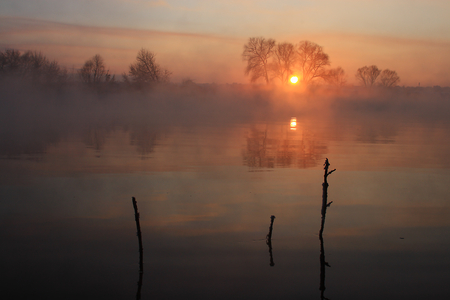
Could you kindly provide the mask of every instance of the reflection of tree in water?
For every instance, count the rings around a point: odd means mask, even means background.
[[[156,145],[157,145],[157,141],[159,137],[159,132],[154,128],[147,126],[143,126],[141,127],[137,127],[131,130],[130,135],[130,141],[131,145],[135,145],[137,151],[142,157],[142,159],[145,159],[147,155],[153,152]]]
[[[263,168],[288,167],[307,168],[316,166],[323,157],[327,152],[327,146],[316,140],[314,136],[306,132],[301,132],[293,131],[288,128],[282,129],[281,132],[269,132],[267,128],[263,130],[252,128],[247,138],[247,147],[244,151],[243,156],[244,160],[244,164],[252,168]]]
[[[389,125],[378,125],[377,127],[373,127],[369,125],[364,125],[359,128],[357,128],[356,133],[356,141],[361,143],[384,144],[391,144],[395,142],[395,138],[397,134],[396,129]]]
[[[325,252],[323,236],[319,236],[320,244],[320,282],[319,286],[320,294],[320,299],[323,300],[328,300],[330,299],[326,298],[324,294],[326,289],[325,284],[326,271],[326,267],[330,267],[330,266],[327,261],[326,263],[325,256]]]
[[[273,151],[276,141],[267,138],[267,129],[264,131],[258,131],[257,129],[253,128],[247,140],[247,150],[244,154],[244,160],[246,164],[250,167],[263,168],[263,167],[270,168],[274,168],[275,156],[273,155]]]
[[[87,147],[96,150],[97,152],[101,151],[104,147],[106,141],[106,137],[107,131],[104,129],[97,127],[91,127],[85,132],[84,137],[84,142]]]

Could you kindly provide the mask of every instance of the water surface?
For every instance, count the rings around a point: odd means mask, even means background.
[[[207,113],[185,114],[178,109],[163,107],[159,110],[115,112],[112,107],[90,116],[81,106],[69,115],[53,114],[49,117],[46,108],[41,115],[21,112],[2,132],[0,187],[1,257],[3,293],[9,299],[134,299],[139,289],[143,299],[321,299],[418,299],[442,297],[449,294],[450,262],[450,208],[448,197],[450,190],[449,125],[445,118],[412,113],[396,115],[394,110],[350,109],[337,106],[333,114],[306,114],[301,110],[280,110],[270,116],[271,109],[259,111],[258,117],[226,111],[224,115],[205,104],[201,104]],[[333,201],[327,212],[324,236],[325,261],[329,264],[321,278],[319,231],[322,195],[323,165],[326,157],[336,170],[329,178],[329,201]],[[144,274],[139,288],[139,253],[131,197],[136,197],[140,213],[144,250]],[[270,250],[266,241],[272,214],[276,216]],[[325,279],[326,289],[321,297],[320,279]],[[295,129],[290,126],[291,116],[297,118]]]

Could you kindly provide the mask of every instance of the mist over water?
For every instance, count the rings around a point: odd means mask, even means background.
[[[73,86],[51,89],[4,81],[0,88],[0,167],[0,234],[5,246],[0,250],[6,296],[27,299],[34,297],[77,299],[122,299],[135,297],[139,275],[137,242],[131,197],[136,197],[140,211],[144,251],[144,270],[141,299],[198,299],[321,298],[319,287],[325,279],[325,298],[383,299],[438,297],[448,294],[450,224],[448,199],[450,178],[449,139],[450,90],[446,88],[365,89],[352,87],[338,89],[321,87],[302,89],[297,87],[273,88],[246,85],[166,84],[147,91],[117,89],[113,91],[82,89]],[[326,157],[337,171],[329,177],[329,200],[334,202],[328,209],[323,241],[318,238],[324,161]],[[271,215],[275,215],[270,251],[265,242]],[[326,278],[322,278],[319,254],[326,251]],[[298,122],[294,129],[289,124],[294,116]]]
[[[2,125],[0,131],[2,139],[0,154],[7,157],[25,154],[35,154],[44,153],[47,147],[68,136],[83,136],[87,144],[92,143],[89,136],[95,131],[106,133],[119,129],[127,131],[133,136],[139,135],[136,130],[150,130],[161,136],[173,127],[200,127],[229,128],[233,126],[245,124],[266,124],[276,122],[286,122],[291,117],[296,117],[300,123],[306,123],[316,130],[320,131],[326,128],[330,139],[338,139],[348,133],[354,135],[360,142],[394,142],[398,131],[408,123],[422,128],[416,134],[449,123],[450,88],[420,88],[366,89],[354,87],[337,89],[329,88],[313,88],[309,90],[256,87],[245,85],[216,85],[212,84],[168,85],[158,87],[151,91],[97,91],[77,89],[73,87],[57,90],[49,90],[17,83],[4,82],[2,87],[1,118]]]

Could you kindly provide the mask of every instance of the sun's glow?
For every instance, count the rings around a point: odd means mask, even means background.
[[[293,84],[296,84],[298,81],[298,77],[297,76],[293,76],[290,78],[290,82]]]
[[[296,117],[292,117],[290,121],[290,129],[292,130],[296,130],[297,122],[297,121]]]

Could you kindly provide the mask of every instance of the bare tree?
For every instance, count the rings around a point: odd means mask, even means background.
[[[244,45],[244,50],[242,54],[243,61],[247,61],[247,66],[245,70],[245,75],[250,75],[250,81],[254,82],[261,78],[265,80],[266,84],[270,84],[269,71],[269,60],[273,53],[275,46],[275,40],[271,39],[266,40],[262,37],[253,37],[248,39],[248,43]]]
[[[20,66],[21,62],[20,58],[21,56],[20,51],[13,49],[8,49],[4,51],[6,52],[1,52],[0,57],[0,71],[10,73],[16,71]]]
[[[358,69],[356,74],[355,76],[358,82],[362,85],[368,87],[374,86],[377,79],[381,72],[375,65],[373,65],[368,67],[366,66],[363,67]]]
[[[130,65],[130,69],[129,73],[134,80],[146,83],[151,82],[155,82],[159,81],[160,73],[161,75],[161,70],[160,66],[156,63],[155,54],[151,52],[144,49],[141,49],[138,53],[136,58],[136,62]]]
[[[87,60],[83,66],[79,71],[80,79],[81,77],[82,82],[89,84],[93,82],[92,77],[92,76],[94,65],[92,61],[93,60]]]
[[[105,66],[103,58],[98,54],[97,54],[91,58],[92,59],[87,60],[79,72],[81,80],[85,83],[90,84],[98,84],[102,82],[108,82],[114,79],[114,75],[112,78]]]
[[[109,70],[107,71],[105,67],[103,58],[98,54],[91,59],[93,64],[93,69],[92,78],[94,83],[98,83],[102,81],[103,77],[108,77],[107,75],[109,74]]]
[[[345,72],[341,67],[337,67],[337,68],[330,69],[326,71],[325,81],[330,84],[333,85],[341,87],[341,86],[345,85],[346,81],[346,76]]]
[[[326,73],[325,66],[331,65],[330,64],[328,55],[324,53],[322,47],[312,42],[308,41],[302,41],[297,45],[298,61],[302,75],[302,81],[307,84],[309,84],[316,79],[320,78],[323,79],[326,77]]]
[[[35,82],[39,81],[42,83],[60,83],[66,80],[67,74],[67,70],[60,67],[56,61],[49,61],[41,52],[33,51],[26,51],[21,57],[23,73],[23,76],[30,78]]]
[[[151,83],[162,82],[168,82],[172,73],[168,70],[164,68],[157,64],[155,59],[156,55],[152,52],[142,48],[138,53],[136,58],[136,62],[130,65],[129,70],[129,74],[133,82],[138,85],[143,86],[147,85]],[[123,74],[125,82],[129,81],[127,74]]]
[[[147,86],[152,83],[163,82],[168,82],[172,73],[166,69],[162,68],[159,64],[156,63],[155,54],[143,48],[137,53],[136,62],[129,66],[129,75],[134,83],[142,87]],[[129,77],[125,74],[124,79],[127,83]]]
[[[60,83],[58,84],[65,83],[68,79],[68,73],[66,68],[61,68],[59,65],[56,61],[53,61],[46,65],[45,72],[45,82],[50,83]]]
[[[20,60],[21,68],[21,72],[20,72],[23,77],[31,77],[35,79],[40,76],[46,66],[49,62],[44,55],[40,52],[27,51],[21,55]]]
[[[388,69],[386,69],[382,71],[380,75],[380,85],[386,87],[393,87],[397,86],[400,81],[400,79],[396,72],[397,71],[392,71]]]
[[[283,84],[288,83],[290,77],[293,73],[293,69],[297,61],[297,54],[294,45],[290,43],[282,43],[276,45],[274,52],[274,62],[272,65],[272,69],[274,73],[274,77],[280,79]]]

